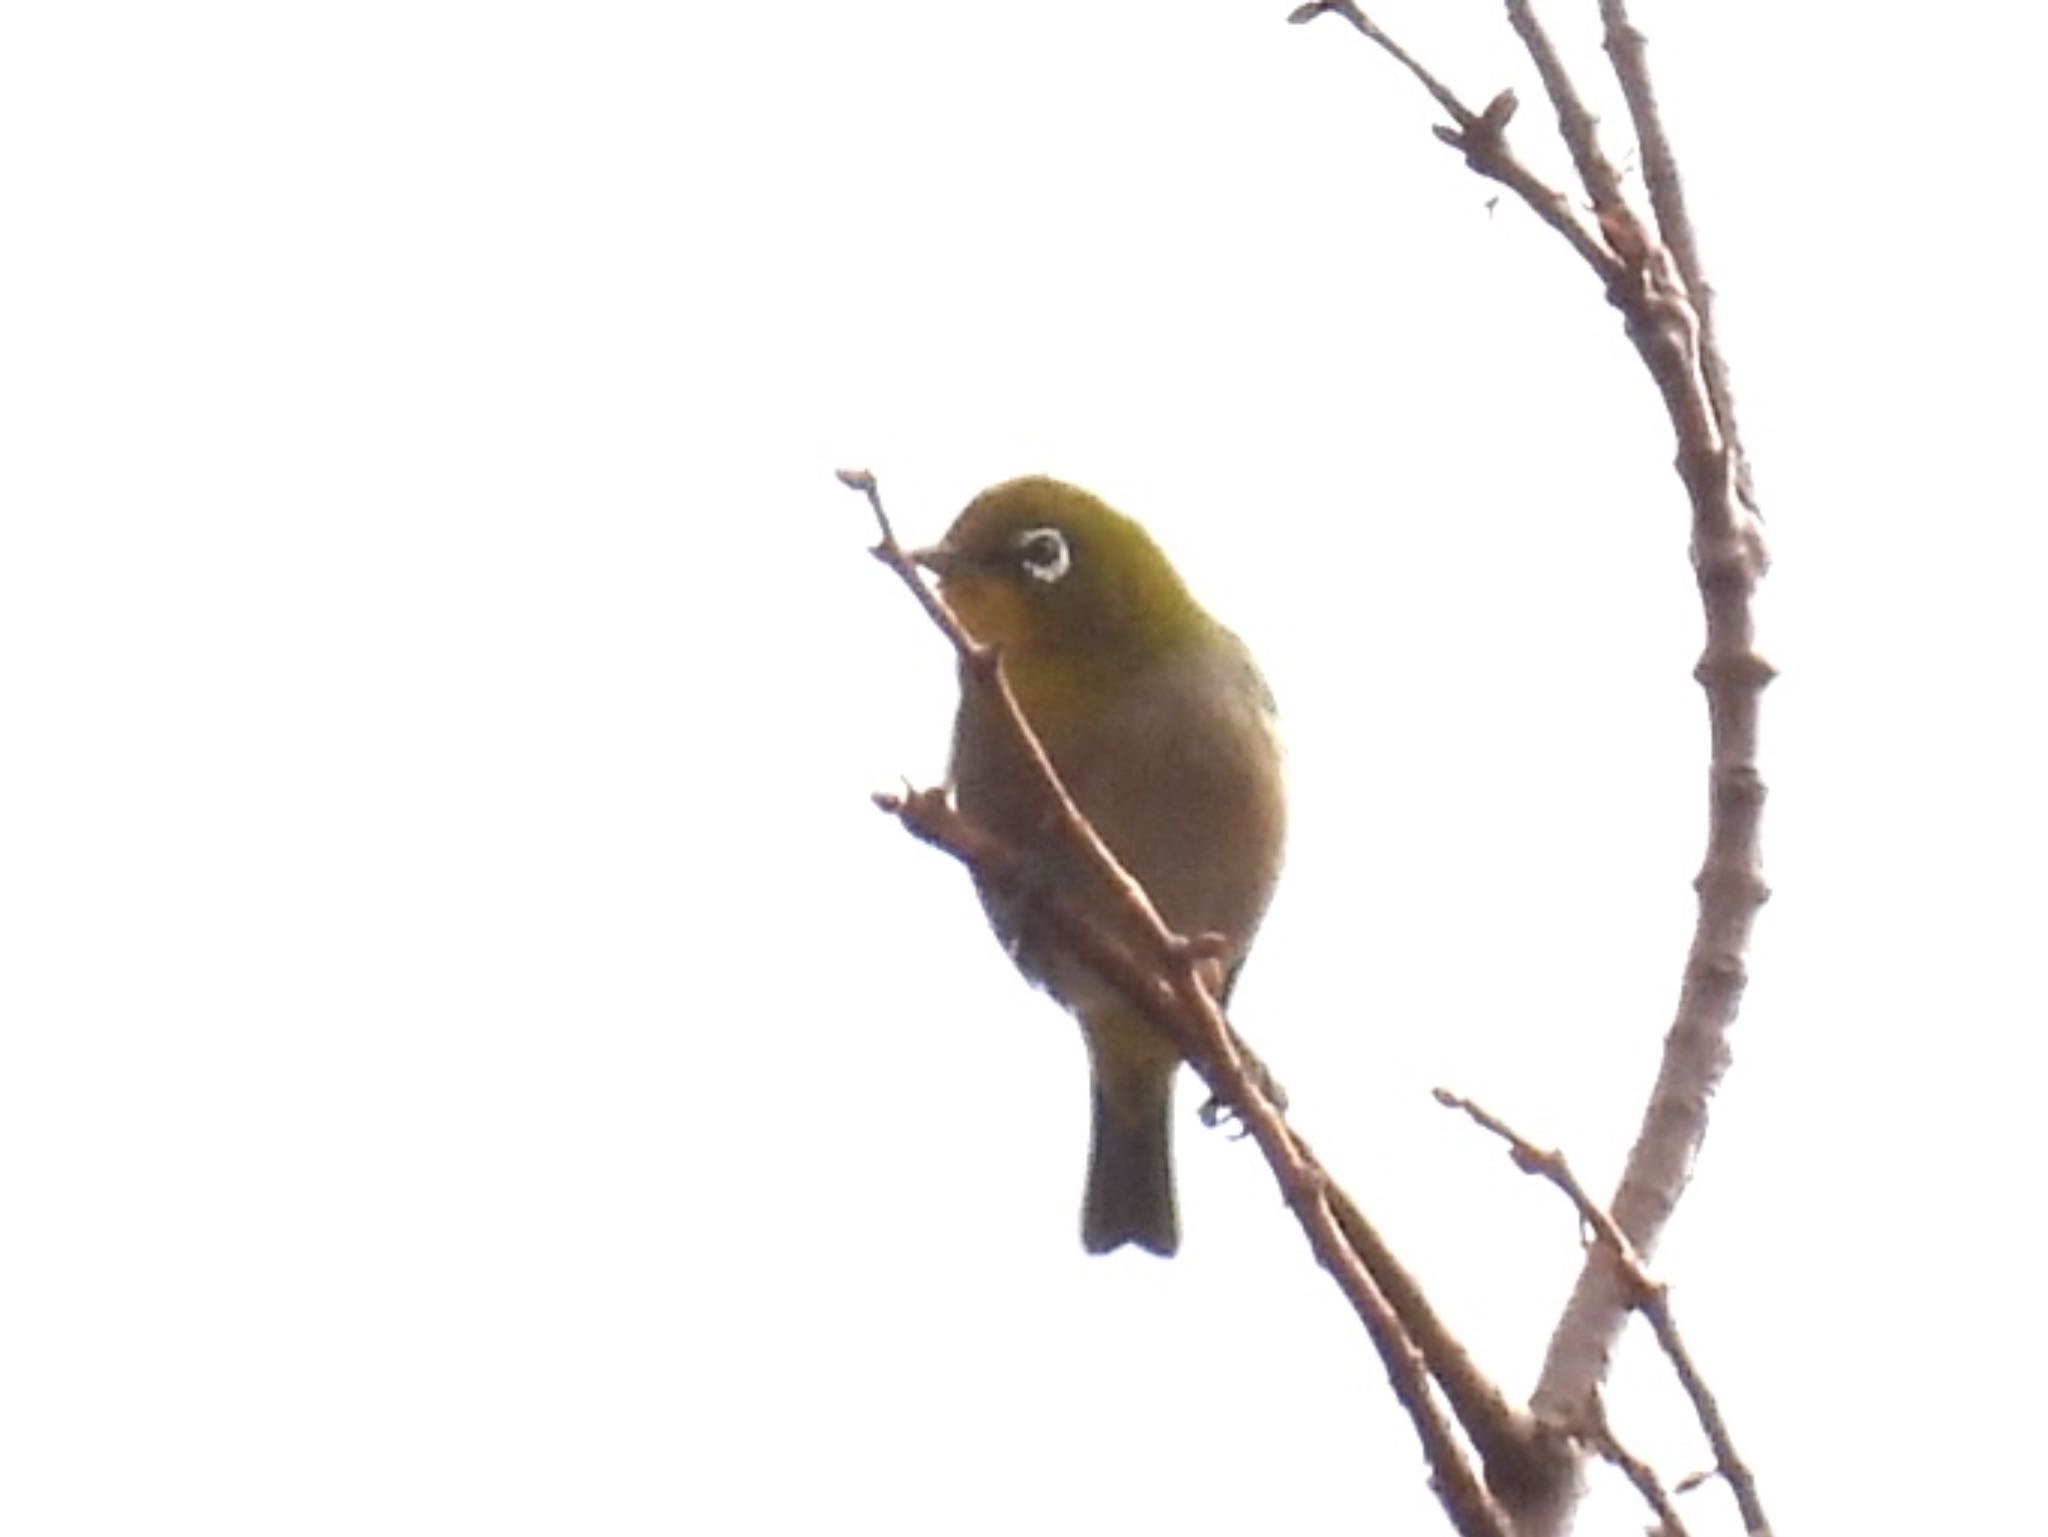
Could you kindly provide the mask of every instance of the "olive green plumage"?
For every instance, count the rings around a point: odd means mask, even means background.
[[[1014,693],[1078,805],[1177,932],[1226,936],[1225,975],[1233,981],[1260,923],[1279,871],[1284,833],[1283,785],[1270,695],[1244,644],[1200,607],[1144,528],[1077,487],[1042,476],[998,484],[972,501],[937,547],[918,556],[940,576],[942,592],[972,634],[999,647]],[[1177,1052],[1106,981],[1035,929],[1028,905],[981,887],[991,924],[1022,970],[1077,1014],[1089,1047],[1094,1085],[1093,1144],[1083,1215],[1084,1246],[1100,1253],[1130,1242],[1165,1256],[1180,1242],[1171,1168],[1169,1111]],[[1030,855],[1044,883],[1102,921],[1116,922],[1120,911],[1105,883],[1046,823],[1034,782],[990,703],[965,685],[954,734],[953,777],[961,812]]]

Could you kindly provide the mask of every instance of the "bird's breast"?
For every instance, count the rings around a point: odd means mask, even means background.
[[[1186,933],[1221,932],[1239,957],[1249,944],[1277,877],[1285,825],[1279,750],[1264,689],[1242,648],[1228,634],[1210,652],[1168,658],[1106,680],[1022,658],[1004,663],[1013,691],[1077,805],[1174,928]],[[966,687],[956,728],[954,778],[962,812],[1028,854],[1041,878],[1084,909],[1112,922],[1122,910],[1116,896],[1058,830],[1034,774],[991,704]],[[990,916],[1027,970],[1062,993],[1057,958],[1034,960],[1029,936],[1021,932],[1025,903],[983,889]]]

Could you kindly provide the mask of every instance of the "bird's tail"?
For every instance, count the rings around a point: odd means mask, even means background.
[[[1091,1030],[1094,1062],[1092,1142],[1082,1224],[1084,1248],[1090,1253],[1104,1253],[1131,1242],[1161,1257],[1175,1254],[1180,1240],[1172,1167],[1170,1113],[1174,1059],[1149,1050],[1141,1054],[1117,1051],[1116,1043]]]

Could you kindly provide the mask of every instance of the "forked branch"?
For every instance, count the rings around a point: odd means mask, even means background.
[[[1506,142],[1514,95],[1503,91],[1479,114],[1349,0],[1311,0],[1289,16],[1296,23],[1338,14],[1419,80],[1456,125],[1435,130],[1475,171],[1510,188],[1584,260],[1613,306],[1665,404],[1676,444],[1675,464],[1690,507],[1690,551],[1702,601],[1707,639],[1694,674],[1706,693],[1710,732],[1707,849],[1695,883],[1699,908],[1658,1075],[1612,1203],[1612,1219],[1638,1253],[1649,1253],[1676,1205],[1706,1132],[1708,1105],[1729,1060],[1727,1039],[1746,983],[1746,953],[1755,916],[1768,894],[1760,866],[1759,828],[1765,789],[1756,761],[1760,697],[1774,672],[1755,647],[1751,599],[1767,563],[1706,282],[1671,143],[1656,106],[1642,39],[1623,0],[1599,0],[1607,47],[1641,151],[1651,208],[1647,219],[1631,206],[1579,89],[1527,0],[1505,0],[1508,19],[1532,59],[1593,218],[1527,171]],[[1539,1421],[1552,1427],[1586,1424],[1632,1301],[1629,1280],[1609,1244],[1593,1245],[1557,1326],[1531,1403]],[[1576,1499],[1576,1463],[1561,1460],[1549,1487],[1516,1508],[1518,1518],[1532,1534],[1562,1530]]]

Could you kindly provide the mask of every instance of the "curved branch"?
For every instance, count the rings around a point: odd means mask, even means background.
[[[1705,1134],[1708,1104],[1729,1062],[1728,1037],[1746,981],[1745,955],[1756,914],[1769,894],[1760,867],[1759,828],[1765,789],[1757,764],[1757,722],[1762,691],[1775,674],[1755,647],[1751,599],[1767,564],[1760,524],[1751,509],[1748,468],[1737,440],[1726,368],[1711,327],[1711,297],[1684,207],[1675,159],[1649,83],[1641,36],[1629,21],[1623,0],[1601,0],[1607,40],[1644,151],[1655,232],[1628,205],[1578,91],[1526,0],[1506,0],[1509,17],[1535,64],[1596,214],[1597,239],[1551,188],[1534,192],[1503,174],[1506,93],[1478,120],[1450,96],[1457,129],[1437,128],[1438,136],[1463,149],[1471,169],[1510,185],[1575,248],[1597,277],[1663,399],[1676,441],[1675,465],[1691,508],[1690,551],[1702,600],[1707,639],[1694,673],[1706,694],[1710,731],[1707,849],[1695,886],[1699,903],[1679,996],[1654,1085],[1610,1211],[1637,1251],[1649,1253],[1675,1207]],[[1564,1429],[1586,1423],[1630,1306],[1629,1287],[1609,1247],[1592,1248],[1560,1319],[1531,1402],[1539,1422]],[[1534,1533],[1561,1530],[1577,1497],[1577,1460],[1562,1456],[1517,1514]],[[1329,0],[1298,9],[1296,21],[1334,10],[1399,60],[1444,104],[1447,90],[1346,0]]]

